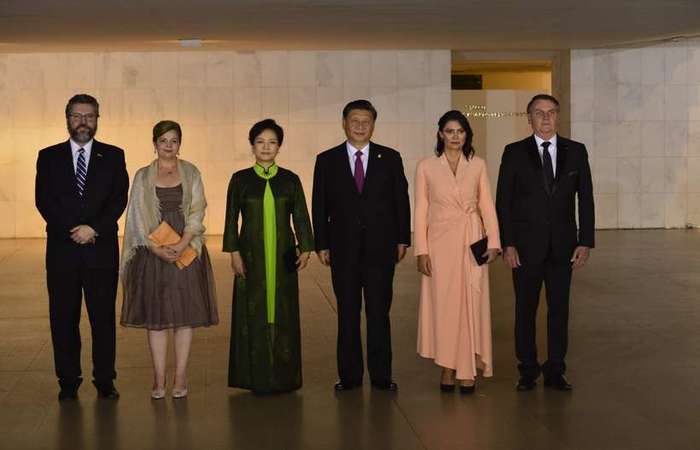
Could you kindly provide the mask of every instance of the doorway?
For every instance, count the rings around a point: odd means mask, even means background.
[[[528,60],[501,60],[497,61],[466,59],[458,59],[453,56],[452,69],[452,108],[462,111],[467,117],[474,132],[474,146],[477,154],[486,160],[493,192],[494,192],[501,156],[505,145],[519,140],[531,134],[525,110],[528,102],[534,95],[541,93],[552,94],[552,59]]]

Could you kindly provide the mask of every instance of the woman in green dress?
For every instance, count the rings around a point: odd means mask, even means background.
[[[231,264],[234,274],[234,285],[228,386],[248,389],[256,393],[288,392],[298,389],[302,386],[301,357],[301,345],[297,272],[306,267],[313,245],[313,238],[303,190],[299,177],[292,172],[276,165],[275,160],[283,141],[283,130],[273,119],[267,119],[255,124],[249,132],[249,139],[256,162],[254,166],[234,173],[229,183],[223,244],[223,251],[231,253]],[[294,226],[294,232],[290,225],[290,216]],[[239,214],[242,218],[239,232]]]

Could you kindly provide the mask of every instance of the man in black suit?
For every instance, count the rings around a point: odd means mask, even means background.
[[[572,270],[584,266],[594,245],[594,207],[591,176],[586,149],[583,144],[562,137],[557,134],[559,103],[554,97],[542,94],[534,97],[527,106],[528,120],[534,132],[532,136],[505,147],[500,168],[496,201],[505,261],[512,269],[516,300],[515,335],[517,357],[519,361],[520,379],[517,385],[519,391],[532,390],[541,371],[544,376],[545,386],[560,390],[572,390],[571,386],[565,376],[565,357],[567,349],[569,294]],[[541,367],[538,362],[536,344],[536,315],[541,287],[545,283],[547,307],[548,359]],[[575,215],[576,197],[578,197],[578,232]]]
[[[115,366],[115,307],[118,278],[118,258],[117,221],[126,207],[129,184],[123,149],[94,140],[99,116],[99,105],[94,97],[82,93],[71,98],[65,109],[70,140],[41,150],[38,157],[35,190],[36,205],[47,225],[46,267],[55,368],[60,387],[59,400],[76,399],[78,389],[82,381],[80,362],[81,339],[79,329],[83,292],[91,326],[92,340],[93,382],[100,398],[119,398],[113,382],[116,377]]]
[[[410,209],[407,185],[400,154],[395,150],[370,142],[378,113],[368,100],[357,100],[347,104],[343,110],[343,127],[348,141],[317,156],[314,173],[312,210],[316,250],[321,262],[331,268],[333,288],[337,299],[338,317],[337,361],[340,380],[334,385],[337,391],[349,390],[361,386],[364,371],[360,327],[360,315],[364,293],[367,328],[367,365],[372,385],[378,389],[394,391],[398,388],[391,376],[391,341],[389,312],[392,299],[392,286],[395,264],[402,260],[410,243]]]

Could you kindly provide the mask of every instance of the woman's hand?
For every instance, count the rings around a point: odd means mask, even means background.
[[[231,252],[231,267],[233,271],[235,276],[238,276],[244,279],[246,278],[246,269],[239,251]]]
[[[498,255],[500,254],[500,250],[495,248],[490,248],[486,250],[486,252],[481,256],[483,257],[487,257],[487,259],[486,264],[490,264],[492,262],[497,259]]]
[[[421,273],[429,277],[432,276],[432,268],[431,261],[429,255],[425,254],[426,255],[417,255],[417,270]]]
[[[307,266],[310,256],[310,252],[302,252],[298,257],[296,261],[297,272],[298,272],[302,270]]]
[[[179,260],[183,252],[189,244],[185,241],[181,239],[178,243],[170,246],[166,246],[165,248],[170,250],[172,254],[176,256]]]
[[[176,256],[174,252],[168,247],[153,246],[149,246],[149,250],[157,256],[166,262],[173,263],[179,259],[179,256]]]

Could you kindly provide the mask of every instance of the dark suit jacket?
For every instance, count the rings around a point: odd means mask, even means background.
[[[591,176],[586,147],[582,144],[557,135],[556,175],[552,189],[548,190],[544,181],[540,156],[534,135],[523,140],[506,146],[503,154],[499,173],[496,204],[503,247],[516,246],[522,262],[540,263],[548,256],[559,262],[569,261],[577,245],[594,247],[594,206]],[[578,234],[575,214],[576,196],[578,196],[578,215],[579,225]]]
[[[47,269],[71,270],[81,266],[96,268],[118,268],[118,258],[117,221],[126,207],[129,183],[123,150],[114,146],[94,141],[88,166],[86,184],[82,199],[78,194],[70,142],[68,141],[41,150],[38,157],[35,190],[35,200],[37,208],[46,222],[47,241],[46,264]],[[74,226],[85,224],[91,226],[98,234],[94,244],[78,245],[70,239],[70,231]]]
[[[365,249],[365,259],[384,262],[396,262],[398,243],[410,244],[410,207],[406,181],[401,156],[396,150],[370,142],[367,171],[362,194],[358,193],[351,170],[345,143],[317,155],[314,174],[312,211],[316,251],[330,249],[332,262],[342,264],[360,246]],[[357,240],[364,239],[364,243]]]

